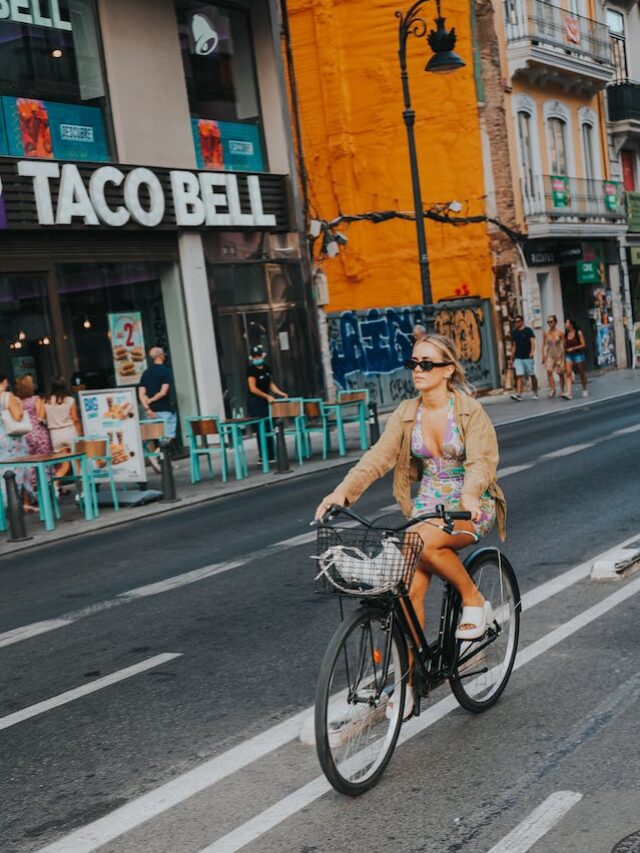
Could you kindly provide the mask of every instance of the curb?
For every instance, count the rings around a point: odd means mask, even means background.
[[[640,554],[639,543],[635,542],[626,548],[615,551],[603,558],[594,561],[590,573],[590,579],[597,581],[618,581],[626,578],[640,570]]]
[[[519,418],[514,418],[510,420],[494,422],[495,428],[524,422],[542,417],[557,416],[564,415],[575,411],[630,396],[640,394],[640,388],[631,391],[627,391],[604,398],[598,399],[588,399],[563,408],[559,408],[557,411],[548,411],[529,414]],[[484,406],[485,410],[489,415],[490,406]]]

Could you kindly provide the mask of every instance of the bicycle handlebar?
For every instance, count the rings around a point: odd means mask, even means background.
[[[445,509],[444,505],[440,504],[436,506],[436,512],[422,513],[406,521],[406,523],[394,529],[400,531],[404,530],[417,523],[433,519],[440,519],[445,522],[444,527],[447,531],[453,529],[453,522],[459,520],[471,520],[472,514],[468,511],[449,511]],[[351,518],[367,528],[374,528],[376,520],[368,520],[359,515],[349,508],[338,504],[332,504],[328,511],[319,522],[311,522],[318,525],[328,524],[335,519],[338,515],[343,514]]]

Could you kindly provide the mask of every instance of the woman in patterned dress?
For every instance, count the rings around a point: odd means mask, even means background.
[[[7,434],[2,417],[0,417],[0,460],[5,460],[30,455],[25,435],[16,436]],[[33,493],[31,482],[32,470],[16,465],[15,472],[17,489],[22,498],[24,512],[34,512],[38,510],[32,505]],[[0,374],[0,410],[8,410],[16,421],[22,419],[24,408],[22,401],[8,390],[9,386],[8,377]]]
[[[29,454],[46,454],[52,452],[51,440],[46,423],[46,412],[42,398],[35,394],[34,384],[31,375],[27,374],[16,379],[15,384],[15,395],[22,400],[22,404],[30,419],[32,427],[30,432],[25,436]],[[31,479],[32,487],[35,491],[36,482],[35,473],[33,470]]]
[[[411,600],[420,621],[424,626],[424,601],[433,573],[453,584],[461,596],[463,609],[456,635],[459,639],[474,640],[483,636],[493,617],[490,602],[486,601],[468,574],[457,552],[488,533],[496,520],[501,537],[505,535],[506,504],[497,480],[498,448],[495,429],[480,403],[474,399],[454,345],[447,337],[431,334],[414,344],[412,356],[404,365],[412,371],[413,382],[420,396],[402,402],[390,417],[380,440],[368,451],[334,491],[317,508],[316,517],[321,518],[331,504],[348,505],[358,499],[368,486],[394,468],[394,495],[405,515],[417,515],[434,510],[439,503],[449,510],[468,510],[472,520],[454,522],[455,534],[448,534],[437,521],[421,522],[416,527],[424,542],[422,560],[410,589]],[[418,495],[411,503],[410,480],[420,481]]]

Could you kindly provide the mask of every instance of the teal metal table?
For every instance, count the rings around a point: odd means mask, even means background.
[[[269,473],[269,466],[266,437],[268,418],[234,418],[218,421],[223,435],[230,434],[234,458],[235,475],[238,480],[248,476],[248,470],[243,440],[243,430],[247,427],[258,425],[258,438],[262,460],[262,473]]]
[[[91,494],[87,458],[84,453],[63,451],[58,453],[32,455],[0,460],[0,470],[11,470],[17,468],[35,468],[38,493],[38,498],[40,519],[44,522],[46,530],[50,531],[55,528],[54,514],[48,480],[48,469],[65,462],[79,463],[82,488],[84,499],[84,514],[86,520],[92,520],[95,516]]]

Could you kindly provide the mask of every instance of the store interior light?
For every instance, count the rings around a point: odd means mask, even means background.
[[[13,348],[17,349],[21,349],[22,347],[22,342],[20,341],[16,341],[13,346]]]
[[[86,318],[85,319],[83,322],[83,328],[86,329],[90,329],[92,326],[90,319]]]
[[[50,340],[46,335],[42,340],[43,345],[45,345],[45,346],[50,344]]]
[[[60,48],[54,48],[51,52],[52,59],[53,58],[57,59],[63,57],[64,51]]]
[[[18,340],[22,341],[26,339],[26,334],[22,331],[20,331],[18,336]]]

